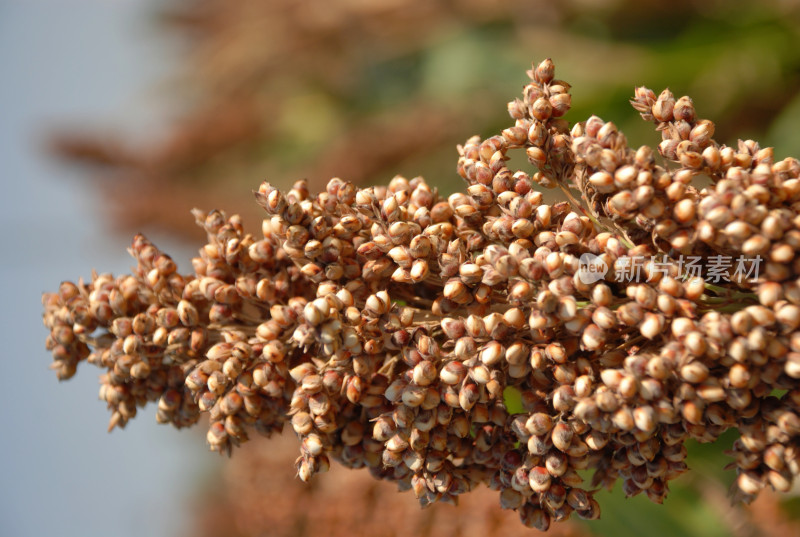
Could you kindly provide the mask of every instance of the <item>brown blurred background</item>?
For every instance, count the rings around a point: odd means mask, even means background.
[[[284,187],[305,177],[316,191],[333,175],[363,185],[386,183],[396,174],[421,175],[446,194],[463,186],[455,171],[456,145],[475,133],[486,137],[510,124],[504,103],[518,96],[531,62],[552,57],[559,77],[572,83],[573,107],[566,119],[579,122],[594,114],[615,122],[634,144],[655,143],[660,138],[628,105],[634,86],[645,85],[659,92],[668,85],[676,95],[691,95],[700,115],[716,121],[716,139],[729,144],[749,136],[774,147],[779,158],[800,153],[800,4],[792,0],[749,2],[714,0],[526,0],[450,0],[439,3],[410,0],[169,0],[152,13],[154,27],[181,40],[181,59],[160,89],[171,108],[165,128],[141,141],[123,131],[99,134],[75,125],[52,134],[49,148],[68,161],[94,165],[88,173],[103,194],[107,221],[125,235],[143,229],[158,229],[201,244],[188,210],[195,206],[239,212],[254,231],[261,216],[250,194],[263,179]],[[292,476],[296,444],[289,430],[283,439],[254,440],[223,465],[223,473],[197,492],[193,534],[203,537],[275,535],[528,535],[513,513],[499,511],[496,494],[483,490],[473,494],[458,508],[440,505],[421,512],[410,494],[397,495],[391,485],[373,482],[364,472],[346,472],[338,467],[305,486]],[[731,508],[725,494],[733,476],[720,471],[727,462],[721,451],[734,440],[727,436],[719,446],[694,446],[689,462],[695,471],[678,481],[664,506],[653,506],[643,497],[625,501],[619,489],[601,498],[603,520],[556,526],[555,535],[800,535],[798,492],[780,497],[766,493],[752,506]]]

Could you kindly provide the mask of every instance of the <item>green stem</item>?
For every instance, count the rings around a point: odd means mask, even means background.
[[[721,307],[714,307],[706,309],[701,310],[700,313],[716,312],[723,313],[734,313],[741,310],[750,305],[750,304],[735,303],[731,303]]]
[[[757,300],[757,294],[750,292],[745,292],[731,289],[715,285],[709,283],[705,283],[705,288],[717,294],[729,298],[727,299],[746,300],[750,299]]]
[[[730,290],[723,287],[711,284],[706,282],[704,285],[707,290],[709,290],[713,291],[718,294],[726,294],[731,291]]]

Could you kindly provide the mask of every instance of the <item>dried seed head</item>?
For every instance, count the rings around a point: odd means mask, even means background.
[[[459,147],[458,173],[468,182],[466,190],[444,198],[420,178],[394,177],[388,185],[361,189],[336,177],[316,196],[302,180],[285,195],[264,182],[255,197],[267,213],[258,238],[245,234],[240,217],[192,211],[209,238],[192,263],[194,275],[180,275],[173,260],[138,235],[130,248],[137,264],[131,275],[92,274],[91,281],[67,282],[43,298],[46,345],[59,378],[70,378],[82,360],[104,368],[99,395],[111,409],[110,427],[124,426],[146,400],[158,401],[157,421],[183,427],[209,412],[208,442],[213,450],[227,453],[248,439],[251,428],[268,435],[289,422],[302,441],[296,469],[302,481],[328,468],[328,451],[350,467],[365,466],[415,492],[422,503],[449,502],[483,482],[500,491],[502,506],[519,510],[523,523],[543,530],[571,514],[597,519],[600,509],[590,490],[620,478],[627,496],[645,492],[653,502],[663,502],[669,481],[687,470],[685,440],[713,441],[731,427],[740,431],[733,450],[740,496],[749,499],[766,486],[786,492],[800,471],[794,438],[800,433],[800,337],[799,232],[800,162],[792,158],[775,163],[774,152],[749,139],[729,148],[713,141],[714,123],[697,117],[691,98],[637,88],[631,104],[663,134],[658,150],[681,167],[663,166],[652,147],[630,148],[617,126],[594,116],[572,128],[560,117],[571,107],[570,85],[554,78],[554,64],[549,59],[533,67],[522,97],[507,105],[514,124],[485,140],[475,136]],[[585,214],[573,210],[568,200],[546,204],[533,183],[546,187],[572,185],[586,200]],[[537,170],[532,174],[513,168],[510,148],[523,148]],[[599,467],[589,488],[579,471]],[[722,270],[712,266],[716,259],[741,263]],[[611,274],[586,270],[588,255],[595,268],[604,264]],[[517,397],[522,410],[510,416],[507,406]],[[700,174],[708,175],[711,187],[696,184]],[[700,272],[684,261],[698,257]]]

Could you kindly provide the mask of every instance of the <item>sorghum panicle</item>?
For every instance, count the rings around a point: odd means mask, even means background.
[[[260,235],[245,234],[239,218],[216,211],[194,213],[209,237],[189,275],[179,274],[173,261],[140,235],[129,250],[139,264],[132,275],[93,274],[90,282],[63,283],[58,292],[43,296],[53,366],[61,380],[72,376],[83,359],[103,369],[100,392],[112,413],[110,428],[124,426],[147,402],[157,402],[159,422],[182,427],[194,424],[204,411],[211,417],[207,438],[211,449],[229,454],[254,431],[268,435],[290,425],[301,441],[296,473],[304,481],[327,469],[331,459],[412,490],[423,505],[453,500],[482,483],[498,491],[502,507],[517,510],[523,523],[542,530],[574,513],[590,520],[601,514],[593,491],[621,480],[627,496],[643,493],[658,504],[666,497],[669,481],[687,470],[685,440],[712,442],[731,427],[741,433],[733,448],[737,498],[750,501],[764,487],[786,492],[800,471],[800,268],[800,161],[774,161],[773,151],[748,140],[733,148],[715,142],[713,122],[698,117],[691,99],[637,87],[632,105],[663,134],[658,148],[631,148],[614,124],[594,116],[571,127],[562,117],[570,107],[570,84],[554,78],[554,64],[549,59],[532,67],[522,97],[507,105],[515,124],[484,140],[474,136],[458,147],[457,171],[467,182],[466,190],[443,198],[421,178],[394,177],[388,185],[361,189],[336,177],[315,197],[301,180],[286,194],[264,182],[254,195],[266,212]],[[743,260],[743,268],[761,271],[748,279],[730,267],[716,286],[707,282],[714,256]],[[523,149],[536,173],[508,168],[508,154]],[[688,277],[682,257],[698,257],[706,272]],[[541,189],[558,187],[567,200],[545,205]],[[609,270],[596,279],[587,278],[586,256]],[[643,258],[641,278],[625,281],[624,270]],[[505,403],[511,392],[520,395],[522,408],[511,412]],[[708,187],[697,186],[698,175],[711,179]],[[595,470],[588,484],[578,471]]]

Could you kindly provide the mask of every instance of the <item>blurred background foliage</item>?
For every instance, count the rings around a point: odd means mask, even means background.
[[[181,41],[182,59],[161,91],[173,111],[165,130],[138,141],[121,132],[100,135],[77,127],[53,134],[51,148],[69,160],[98,165],[91,173],[106,194],[108,219],[124,234],[155,227],[188,239],[201,238],[188,212],[193,206],[239,212],[254,231],[261,215],[250,194],[263,179],[284,187],[303,177],[318,191],[333,175],[363,185],[387,183],[395,174],[421,175],[446,194],[463,187],[455,171],[456,145],[474,134],[488,136],[511,124],[504,104],[518,96],[531,62],[553,57],[557,76],[572,83],[573,107],[566,119],[579,122],[594,114],[616,123],[633,144],[655,144],[661,138],[627,104],[637,84],[692,97],[700,115],[716,121],[716,139],[729,144],[748,137],[775,147],[777,158],[800,155],[800,2],[789,0],[750,2],[727,0],[510,0],[452,0],[439,2],[411,0],[169,0],[154,17],[154,24]],[[415,528],[417,534],[472,535],[527,535],[512,513],[501,513],[494,503],[489,511],[438,506],[422,513],[405,508],[415,500],[387,493],[361,472],[352,477],[321,476],[324,483],[305,490],[290,476],[293,442],[255,442],[226,466],[226,476],[207,486],[216,492],[201,502],[196,535],[307,535],[339,523],[352,532],[341,510],[393,512],[396,525],[375,522],[370,535],[406,534],[402,527]],[[731,507],[725,495],[734,475],[721,471],[727,461],[722,451],[734,441],[728,436],[716,446],[693,446],[688,462],[694,471],[677,482],[664,506],[655,506],[643,497],[626,500],[618,489],[602,498],[603,520],[587,525],[565,525],[557,534],[606,535],[800,535],[797,494],[779,497],[765,493],[752,507]],[[293,513],[271,520],[266,511],[285,493]],[[466,526],[457,518],[484,512],[480,526]],[[265,479],[242,492],[242,473]],[[496,502],[492,495],[481,494],[478,501]],[[274,461],[286,471],[272,472]]]

